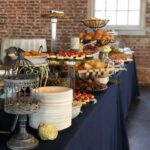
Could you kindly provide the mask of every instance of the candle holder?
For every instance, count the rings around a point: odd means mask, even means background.
[[[56,49],[57,34],[57,26],[58,18],[64,18],[64,12],[63,11],[51,10],[47,12],[44,12],[41,16],[45,18],[50,18],[51,30],[51,52],[57,52]]]
[[[51,52],[55,52],[56,51],[56,47],[57,33],[56,35],[57,31],[57,23],[58,19],[56,18],[51,18],[50,23],[51,21]]]

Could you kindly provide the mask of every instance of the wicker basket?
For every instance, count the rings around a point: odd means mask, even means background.
[[[97,18],[93,19],[87,19],[83,20],[84,25],[90,28],[101,28],[105,26],[109,21],[110,20],[95,19]]]

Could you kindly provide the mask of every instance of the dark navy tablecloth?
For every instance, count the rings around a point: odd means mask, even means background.
[[[128,108],[132,97],[140,95],[139,94],[135,66],[135,62],[131,62],[126,65],[127,71],[121,71],[115,75],[116,79],[120,80],[120,84],[114,84],[110,85],[107,91],[94,94],[98,101],[96,104],[83,108],[83,113],[76,118],[72,121],[72,126],[65,130],[59,132],[59,135],[57,139],[53,141],[40,141],[40,144],[36,150],[129,150],[128,143],[124,121],[128,113]],[[0,150],[5,150],[7,149],[5,145],[7,140],[11,136],[0,135]],[[37,131],[34,130],[28,127],[28,130],[33,133],[37,138],[38,136]],[[2,126],[0,122],[0,127]],[[4,122],[3,125],[4,126]]]

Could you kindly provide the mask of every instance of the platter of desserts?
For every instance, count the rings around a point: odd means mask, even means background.
[[[108,67],[108,65],[106,63],[102,62],[99,60],[88,60],[84,62],[80,62],[76,63],[76,69],[79,70],[84,70],[99,69],[103,69]]]
[[[79,52],[71,50],[69,51],[63,52],[53,53],[55,52],[51,52],[47,55],[49,55],[48,58],[50,60],[60,60],[75,61],[79,61],[83,60],[92,59],[93,58],[93,54],[90,52]]]
[[[106,90],[108,87],[106,84],[103,84],[96,81],[92,79],[88,79],[84,80],[80,80],[75,83],[75,90],[78,91],[86,92],[90,93],[102,91]]]
[[[108,56],[111,60],[120,60],[120,59],[125,61],[125,59],[126,61],[128,57],[127,56],[127,55],[122,52],[118,51],[111,51]]]
[[[106,45],[114,40],[114,36],[105,31],[106,30],[101,29],[97,29],[97,30],[90,32],[85,31],[80,33],[79,35],[80,39],[81,40],[83,44],[88,43],[92,41],[96,41],[96,46],[101,46]]]
[[[115,73],[115,69],[114,67],[104,63],[105,62],[102,62],[98,60],[87,60],[89,61],[81,62],[77,62],[76,65],[76,72],[79,77],[79,78],[84,79],[91,78],[91,77],[93,78],[108,77],[114,74]]]
[[[30,63],[33,63],[35,65],[42,64],[46,63],[46,60],[48,56],[47,53],[43,53],[38,51],[39,50],[31,50],[29,51],[25,51],[24,53],[24,57],[30,61],[32,62]],[[18,56],[17,55],[16,53],[13,53],[8,55],[13,59],[11,60],[16,60]]]
[[[74,101],[76,101],[82,103],[83,106],[88,104],[92,104],[96,103],[96,98],[95,100],[94,95],[85,93],[78,92],[76,93],[75,94]]]
[[[125,53],[121,51],[120,50],[118,47],[111,46],[111,50],[112,49],[109,53],[108,55],[109,59],[110,59],[114,62],[114,66],[118,68],[119,67],[125,66],[124,65],[124,63],[127,62],[131,62],[134,60],[130,57],[132,56],[129,56]]]

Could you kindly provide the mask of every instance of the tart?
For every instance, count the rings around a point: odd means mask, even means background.
[[[56,55],[52,52],[50,53],[49,54],[49,58],[52,59],[56,59]]]

